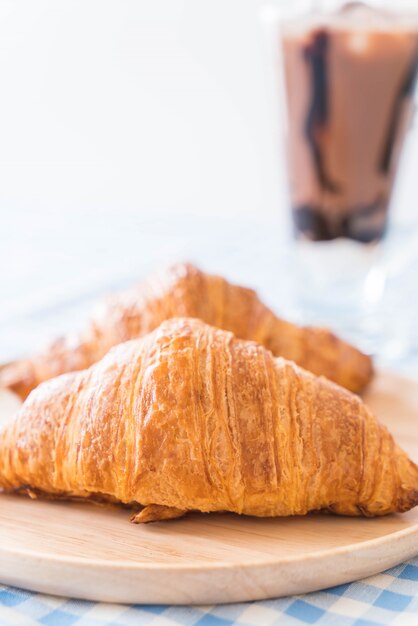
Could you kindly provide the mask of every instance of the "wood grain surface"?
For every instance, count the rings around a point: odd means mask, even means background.
[[[229,515],[194,515],[175,521],[138,526],[129,523],[129,510],[74,503],[34,501],[22,497],[0,495],[0,582],[43,592],[102,601],[148,603],[195,604],[243,601],[305,592],[343,583],[377,573],[418,553],[418,509],[405,514],[376,519],[341,518],[325,515],[313,515],[302,518],[258,519]],[[380,373],[365,398],[414,460],[418,461],[418,384],[388,373]],[[6,392],[0,392],[0,421],[8,419],[16,409],[16,401]]]

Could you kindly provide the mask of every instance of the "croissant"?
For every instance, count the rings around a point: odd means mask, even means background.
[[[300,327],[278,318],[259,299],[254,291],[231,284],[221,277],[209,275],[188,264],[177,264],[165,271],[155,275],[139,286],[113,298],[99,312],[84,332],[57,340],[43,352],[30,359],[13,363],[0,371],[0,386],[8,387],[24,399],[39,383],[62,373],[86,368],[103,357],[111,347],[124,341],[142,336],[156,328],[161,322],[173,317],[194,317],[234,333],[238,338],[254,340],[262,344],[277,356],[282,356],[319,375],[323,375],[349,389],[358,393],[372,379],[373,371],[371,359],[323,328]]]
[[[233,334],[189,318],[167,320],[150,335],[114,347],[104,359],[87,370],[64,375],[41,384],[24,403],[16,419],[0,433],[0,487],[7,491],[24,491],[35,497],[98,499],[138,506],[134,521],[143,522],[178,517],[191,510],[204,512],[225,511],[256,516],[302,515],[318,509],[353,516],[374,516],[411,509],[418,503],[418,469],[358,397],[324,378],[312,375],[253,342],[236,339]]]

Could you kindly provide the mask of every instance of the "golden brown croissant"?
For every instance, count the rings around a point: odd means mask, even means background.
[[[418,503],[418,469],[374,417],[358,397],[322,377],[318,378],[281,358],[276,358],[259,344],[237,339],[230,333],[189,318],[168,320],[147,337],[115,346],[104,359],[87,370],[61,376],[40,385],[26,401],[15,421],[0,434],[0,488],[27,492],[33,496],[102,498],[145,507],[133,519],[138,522],[178,517],[187,511],[226,511],[257,516],[303,515],[312,510],[327,510],[338,514],[375,516],[410,509]]]
[[[30,359],[11,364],[0,372],[0,386],[9,387],[24,399],[33,388],[43,381],[62,373],[87,368],[104,356],[111,347],[121,342],[142,336],[156,328],[161,322],[174,317],[193,317],[232,332],[239,338],[257,341],[272,351],[274,355],[293,360],[302,367],[318,375],[323,375],[349,389],[358,393],[371,379],[373,372],[371,359],[324,328],[300,327],[276,317],[258,298],[254,291],[231,284],[221,277],[209,275],[188,264],[177,264],[151,278],[137,287],[113,298],[84,332],[62,338],[48,347],[45,352]]]

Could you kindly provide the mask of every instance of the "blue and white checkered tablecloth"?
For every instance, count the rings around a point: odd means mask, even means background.
[[[136,625],[165,626],[227,626],[231,625],[294,626],[309,624],[320,626],[375,626],[379,625],[412,626],[418,624],[418,557],[406,563],[398,566],[383,573],[355,583],[342,585],[319,592],[298,596],[254,602],[214,606],[147,606],[135,605],[129,606],[81,601],[42,595],[14,588],[0,587],[0,626],[132,626]]]

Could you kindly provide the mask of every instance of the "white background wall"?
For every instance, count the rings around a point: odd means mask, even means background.
[[[277,210],[277,169],[276,144],[271,132],[258,14],[258,0],[0,0],[0,210],[23,212],[81,210],[96,212],[131,209],[141,212],[211,214],[268,214]]]

